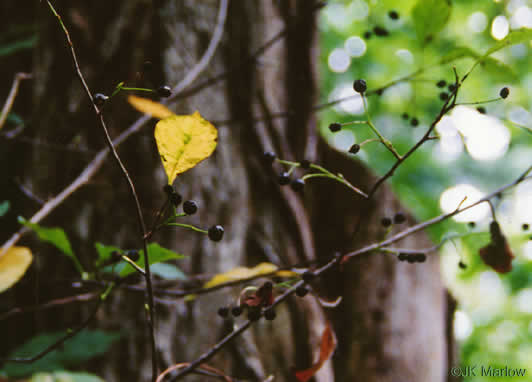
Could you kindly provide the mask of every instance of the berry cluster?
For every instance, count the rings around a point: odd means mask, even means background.
[[[424,253],[399,253],[398,258],[399,261],[406,261],[409,263],[422,263],[426,261],[426,254]]]
[[[218,315],[223,318],[227,318],[230,311],[233,317],[237,317],[241,315],[247,309],[247,318],[251,321],[258,321],[264,313],[265,320],[273,320],[276,316],[276,311],[270,306],[274,303],[273,292],[273,282],[267,281],[252,294],[240,299],[239,304],[231,308],[227,307],[222,307],[218,309]]]
[[[291,175],[293,168],[288,171],[282,171],[278,174],[277,179],[279,185],[284,186],[289,185],[296,192],[300,193],[304,191],[305,181],[301,178],[292,178]],[[263,158],[264,162],[268,165],[273,165],[276,159],[276,153],[268,151],[263,154]],[[309,160],[303,159],[299,164],[300,167],[304,169],[310,169],[311,164]]]
[[[177,208],[181,203],[183,199],[181,195],[170,185],[165,185],[163,189],[167,195],[168,199],[173,206]],[[222,240],[224,233],[224,228],[220,225],[214,225],[209,228],[207,232],[208,236],[211,241],[218,241]],[[195,214],[198,210],[198,206],[196,202],[192,200],[188,200],[183,203],[183,211],[185,215],[191,215]],[[181,216],[183,215],[175,215],[175,217]]]

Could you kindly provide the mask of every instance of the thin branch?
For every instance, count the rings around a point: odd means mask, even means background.
[[[514,186],[531,177],[527,176],[532,170],[532,166],[530,166],[518,179],[499,188],[484,197],[473,203],[464,207],[458,208],[449,213],[440,215],[436,217],[406,229],[381,242],[372,244],[357,250],[348,253],[343,256],[345,260],[355,256],[370,252],[379,248],[388,246],[404,238],[424,229],[447,219],[471,208],[479,204],[486,202],[500,193]]]
[[[224,346],[247,330],[251,326],[253,322],[248,320],[241,325],[241,326],[230,333],[204,353],[176,375],[170,382],[174,382],[190,373],[202,364],[208,361],[220,351]],[[285,291],[283,294],[276,298],[272,305],[270,306],[262,312],[261,317],[266,311],[275,309],[275,307],[284,301],[295,292],[298,287],[306,283],[302,280],[301,280]],[[340,256],[335,256],[331,261],[320,268],[314,271],[314,275],[318,275],[330,269],[340,260]]]
[[[372,244],[341,256],[336,255],[326,264],[313,272],[317,277],[331,268],[340,261],[343,263],[352,257],[371,252],[394,243],[406,237],[424,229],[431,225],[436,224],[488,200],[503,191],[516,185],[526,179],[529,179],[528,175],[532,170],[531,165],[518,179],[494,191],[488,195],[474,203],[465,207],[458,208],[450,213],[444,214],[409,228],[381,242]],[[205,352],[188,366],[176,375],[171,381],[174,382],[195,370],[200,365],[210,359],[220,351],[224,346],[247,330],[253,324],[248,319],[244,324],[229,334]],[[295,284],[275,300],[273,304],[262,312],[261,317],[265,311],[273,309],[279,304],[288,298],[298,287],[302,286],[306,283],[302,280]]]
[[[94,102],[93,96],[88,86],[80,69],[75,50],[68,30],[64,24],[60,15],[58,14],[49,0],[46,0],[52,12],[57,18],[63,30],[71,51],[72,58],[76,71],[77,75],[85,90],[91,102],[96,114],[99,118],[100,124],[104,133],[108,147],[120,169],[123,176],[129,187],[130,193],[134,200],[141,239],[144,250],[145,276],[148,294],[147,298],[149,311],[148,318],[152,356],[152,379],[154,382],[158,374],[157,365],[156,348],[154,322],[155,318],[153,294],[149,258],[147,242],[145,238],[146,234],[146,229],[139,200],[135,188],[134,184],[119,156],[114,146],[101,112],[98,107]]]
[[[40,304],[32,306],[22,307],[16,307],[0,315],[0,321],[7,319],[7,318],[21,314],[44,310],[52,307],[64,305],[72,303],[83,302],[89,301],[93,299],[98,298],[99,293],[85,293],[81,294],[72,296],[56,299]]]
[[[210,62],[214,55],[223,35],[224,28],[226,19],[229,0],[220,0],[219,10],[217,18],[217,23],[211,39],[206,51],[198,63],[186,74],[185,78],[172,89],[174,96],[169,98],[168,102],[174,99],[176,95],[180,93],[192,83],[207,66]]]
[[[33,74],[20,72],[15,74],[12,86],[9,93],[4,105],[0,113],[0,129],[2,128],[13,105],[16,97],[17,96],[20,83],[22,80],[31,79]]]

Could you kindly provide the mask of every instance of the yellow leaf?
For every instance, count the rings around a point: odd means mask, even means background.
[[[33,259],[31,252],[28,247],[10,247],[0,258],[0,293],[8,289],[22,277],[31,263]]]
[[[176,115],[165,106],[157,102],[152,101],[152,100],[132,95],[128,96],[128,102],[136,109],[141,112],[152,115],[154,117],[159,119],[163,119],[171,116]]]
[[[176,176],[195,166],[200,162],[210,156],[216,147],[217,131],[215,127],[209,122],[202,118],[198,111],[193,114],[181,116],[174,115],[158,122],[155,128],[155,137],[160,156],[167,175],[169,185],[173,184]]]
[[[274,273],[279,269],[276,265],[269,263],[264,262],[252,268],[242,267],[237,267],[227,272],[220,274],[216,275],[204,285],[204,288],[209,288],[221,284],[232,281],[251,278],[257,276],[275,273],[276,276],[285,277],[291,277],[297,274],[296,273],[287,271],[281,271]]]

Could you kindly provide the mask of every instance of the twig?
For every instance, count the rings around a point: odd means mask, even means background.
[[[18,92],[19,86],[21,81],[27,79],[32,79],[32,73],[26,73],[20,72],[15,74],[12,86],[5,103],[0,113],[0,129],[2,128],[13,105]]]
[[[21,307],[16,307],[0,315],[0,321],[4,320],[12,316],[18,315],[20,314],[33,312],[47,309],[55,306],[64,305],[72,303],[89,301],[98,297],[100,295],[97,293],[86,293],[52,300],[35,306]]]
[[[406,237],[424,229],[429,226],[440,222],[488,200],[503,191],[516,185],[526,179],[530,179],[527,175],[532,171],[531,165],[518,179],[506,185],[499,188],[483,198],[472,204],[462,208],[459,207],[453,212],[441,215],[425,222],[409,228],[381,242],[372,244],[340,256],[336,255],[326,264],[313,272],[317,277],[331,268],[340,261],[343,263],[352,257],[371,252],[394,243]],[[248,319],[244,324],[229,334],[204,353],[183,370],[176,375],[171,381],[173,382],[190,373],[201,364],[207,361],[219,352],[225,345],[248,329],[253,324]],[[289,297],[300,286],[306,283],[302,280],[296,283],[283,294],[277,298],[274,303],[263,312],[274,308]]]
[[[195,80],[198,76],[207,66],[213,57],[220,42],[223,34],[227,13],[228,5],[229,0],[220,0],[219,10],[217,18],[217,23],[211,39],[206,51],[198,63],[186,74],[185,78],[172,89],[173,96],[168,99],[168,102],[172,100]]]
[[[144,250],[145,276],[147,287],[147,295],[149,313],[148,316],[152,356],[152,379],[154,382],[158,374],[154,322],[155,318],[153,294],[147,241],[145,240],[146,230],[139,199],[132,181],[114,146],[101,112],[95,102],[92,94],[84,78],[79,66],[76,53],[68,30],[64,24],[60,15],[58,14],[49,0],[46,0],[52,12],[57,18],[63,30],[71,51],[72,57],[78,77],[82,84],[92,104],[96,114],[99,118],[100,124],[104,133],[108,147],[121,170],[121,172],[125,179],[135,203],[137,218]]]
[[[190,373],[200,365],[210,359],[215,355],[227,344],[236,337],[243,333],[254,323],[248,319],[246,322],[225,337],[213,346],[194,361],[190,363],[187,367],[178,373],[170,382],[173,382]],[[272,305],[265,309],[261,316],[267,311],[275,309],[275,307],[281,303],[294,293],[298,287],[306,283],[302,280],[301,280],[285,291],[281,296],[277,297]],[[314,271],[314,275],[319,275],[332,267],[340,260],[340,256],[335,256],[331,261],[320,268]]]

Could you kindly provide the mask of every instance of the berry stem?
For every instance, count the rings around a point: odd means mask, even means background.
[[[208,233],[208,231],[189,224],[179,223],[168,223],[165,225],[170,226],[177,226],[185,228],[188,228],[194,231],[206,234]]]
[[[353,185],[348,181],[341,175],[336,175],[327,170],[319,165],[312,164],[309,166],[313,169],[320,171],[320,173],[305,174],[301,179],[304,180],[308,179],[313,178],[323,177],[332,179],[337,181],[343,184],[355,192],[367,199],[368,195]]]
[[[472,102],[457,103],[456,105],[477,105],[490,103],[497,102],[502,100],[503,99],[499,97],[497,98],[488,100]]]
[[[383,137],[383,136],[378,130],[374,124],[372,123],[368,110],[366,98],[363,93],[361,95],[363,102],[364,110],[367,118],[367,122],[366,122],[368,125],[378,137],[379,141],[397,158],[395,159],[401,160],[401,157],[395,149],[390,141]]]
[[[121,255],[122,259],[128,263],[138,272],[144,276],[146,275],[146,272],[140,267],[132,260],[127,256],[125,255]]]

